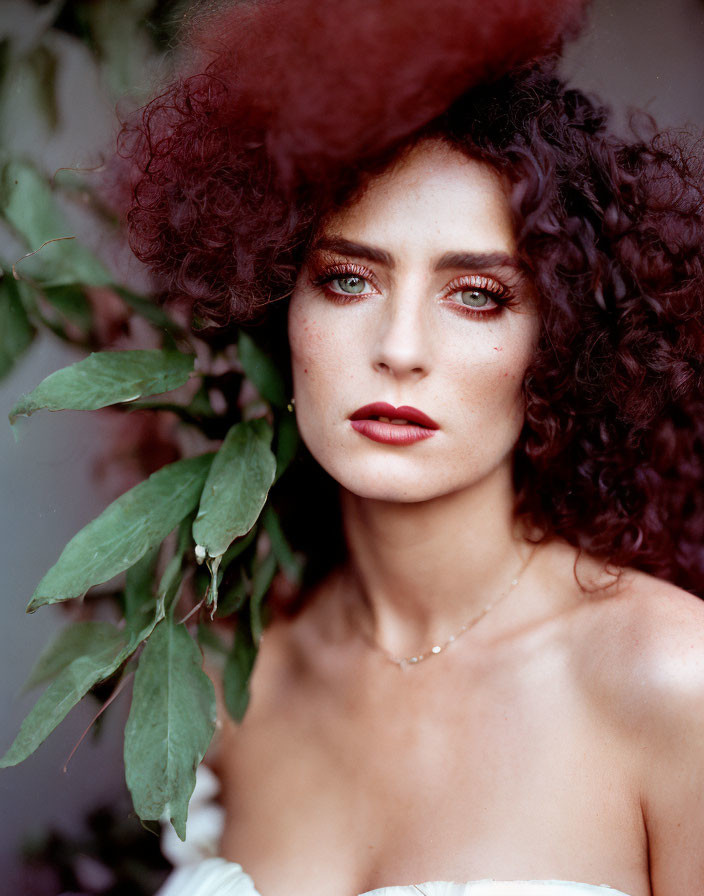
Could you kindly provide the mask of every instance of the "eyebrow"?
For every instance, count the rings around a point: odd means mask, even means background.
[[[434,270],[439,271],[456,268],[475,269],[498,267],[509,267],[522,271],[522,266],[516,257],[507,253],[498,251],[489,253],[461,252],[448,252],[442,255],[436,264]],[[393,257],[387,251],[338,237],[328,236],[317,239],[312,247],[310,252],[321,251],[329,251],[352,258],[379,263],[393,269],[395,265]]]

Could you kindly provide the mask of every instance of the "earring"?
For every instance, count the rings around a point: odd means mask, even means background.
[[[294,411],[295,399],[293,396],[288,403],[287,405],[287,409],[290,413]]]

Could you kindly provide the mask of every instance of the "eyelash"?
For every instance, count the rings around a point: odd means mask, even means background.
[[[494,304],[491,308],[475,309],[457,302],[447,302],[451,307],[463,315],[476,318],[487,317],[497,314],[512,304],[510,291],[498,281],[484,275],[465,275],[452,282],[445,291],[446,296],[450,296],[462,291],[473,290],[484,293]],[[346,294],[327,288],[330,283],[346,277],[357,277],[374,286],[374,276],[368,269],[353,263],[341,263],[328,268],[311,278],[310,282],[314,287],[322,288],[331,300],[340,304],[352,304],[367,294]]]

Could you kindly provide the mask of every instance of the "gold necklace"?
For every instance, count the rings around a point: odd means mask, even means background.
[[[372,636],[362,633],[363,637],[371,647],[381,654],[389,661],[402,668],[408,665],[415,665],[441,653],[450,645],[471,629],[491,610],[495,607],[511,593],[518,584],[536,552],[536,548],[534,548],[523,563],[517,575],[511,580],[508,588],[493,601],[486,605],[475,615],[463,624],[461,628],[444,641],[434,645],[422,653],[400,657],[392,653],[378,643]]]

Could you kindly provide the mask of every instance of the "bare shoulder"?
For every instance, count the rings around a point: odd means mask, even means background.
[[[608,587],[587,592],[579,612],[583,637],[577,653],[580,666],[595,689],[595,696],[604,699],[604,709],[612,708],[623,722],[662,730],[662,723],[667,722],[669,729],[694,722],[693,713],[704,720],[704,601],[667,582],[634,570],[623,570]]]
[[[582,650],[583,669],[588,670],[599,717],[623,747],[624,768],[636,783],[648,842],[652,891],[655,896],[670,896],[704,891],[704,858],[700,846],[704,833],[704,602],[681,589],[640,572],[624,571],[611,596],[595,599],[591,636],[583,644],[592,643],[593,655],[589,659],[586,647]]]
[[[641,811],[647,838],[652,896],[680,896],[684,893],[704,893],[704,854],[700,848],[704,833],[704,601],[666,582],[637,571],[625,570],[606,587],[575,596],[567,616],[568,639],[578,690],[594,724],[594,750],[607,743],[610,762],[617,762],[625,779],[630,781]]]
[[[671,758],[683,760],[689,751],[704,770],[704,601],[673,585],[639,572],[624,573],[622,592],[616,599],[612,610],[604,613],[604,622],[613,621],[613,633],[608,645],[613,670],[618,673],[618,652],[622,657],[620,668],[622,674],[621,695],[633,709],[631,717],[640,724],[650,743],[664,749]]]
[[[640,806],[648,840],[654,896],[672,896],[686,892],[704,892],[704,858],[698,845],[704,834],[704,602],[667,582],[634,570],[624,570],[605,587],[577,593],[566,616],[567,637],[577,689],[593,726],[595,750],[606,743],[608,756],[619,765],[625,780],[629,780]]]

